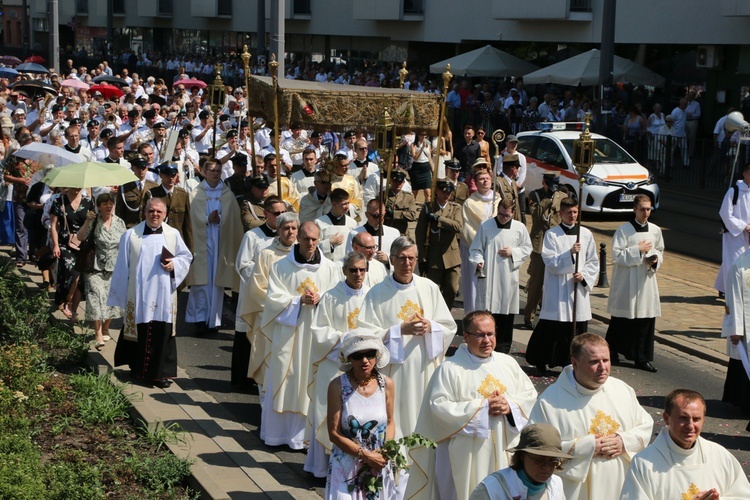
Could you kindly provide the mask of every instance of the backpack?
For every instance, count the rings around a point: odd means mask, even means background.
[[[732,206],[735,206],[737,204],[739,193],[739,189],[737,185],[738,184],[733,184],[730,189],[732,189],[733,193],[732,198]],[[724,223],[722,219],[721,224],[722,227],[720,233],[725,233],[729,232]]]

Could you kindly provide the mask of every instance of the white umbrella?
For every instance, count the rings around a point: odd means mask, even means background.
[[[447,64],[451,65],[450,72],[457,76],[478,77],[499,77],[522,76],[539,68],[534,65],[491,46],[486,46],[430,65],[430,73],[443,73]]]
[[[601,53],[597,48],[586,52],[525,75],[523,79],[526,84],[554,83],[572,86],[585,85],[583,86],[600,85],[599,73]],[[647,85],[657,87],[663,87],[666,81],[663,77],[632,61],[615,55],[613,67],[613,82],[622,81],[638,85]]]
[[[38,163],[43,167],[49,164],[53,164],[58,167],[70,164],[83,162],[85,160],[79,155],[68,151],[61,147],[44,143],[37,142],[33,142],[12,153],[16,156],[34,161]]]

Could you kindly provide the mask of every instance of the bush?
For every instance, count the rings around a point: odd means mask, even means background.
[[[98,468],[87,463],[84,454],[78,450],[72,450],[61,454],[56,463],[45,466],[45,481],[47,488],[46,498],[52,500],[93,500],[104,498],[104,493],[101,480],[101,474]]]
[[[173,487],[181,482],[190,475],[190,471],[191,461],[177,457],[171,454],[166,454],[160,457],[155,457],[137,452],[125,460],[125,462],[135,476],[141,479],[142,484],[152,491],[171,491]]]
[[[45,498],[46,490],[40,469],[40,453],[29,437],[18,434],[1,434],[0,439],[0,487],[0,498],[17,499],[36,499]]]
[[[114,386],[108,376],[101,376],[88,372],[80,374],[72,375],[69,380],[75,392],[75,400],[81,420],[86,424],[111,424],[121,418],[127,418],[130,405],[120,386]]]

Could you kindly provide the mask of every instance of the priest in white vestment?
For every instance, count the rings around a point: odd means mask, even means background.
[[[574,456],[559,474],[562,479],[566,498],[581,500],[594,500],[615,498],[616,492],[621,488],[632,457],[647,446],[652,435],[653,419],[640,405],[632,388],[623,382],[610,376],[609,346],[602,337],[588,332],[574,337],[571,346],[571,364],[565,367],[555,383],[543,392],[531,412],[531,423],[547,423],[558,429],[561,435],[563,451]]]
[[[268,197],[264,202],[264,223],[245,232],[242,239],[235,263],[235,268],[240,277],[241,283],[235,313],[235,334],[232,351],[231,380],[232,385],[245,385],[249,384],[248,373],[248,363],[251,351],[252,326],[241,318],[249,304],[248,285],[256,261],[261,251],[271,245],[277,234],[277,218],[286,212],[286,206],[279,197]],[[294,237],[296,241],[296,232]]]
[[[664,246],[661,229],[648,221],[652,208],[650,198],[646,195],[637,195],[634,201],[635,218],[617,229],[613,237],[612,256],[614,267],[608,302],[608,312],[612,315],[607,331],[606,338],[612,350],[611,357],[612,364],[619,364],[619,353],[635,363],[636,368],[651,372],[658,371],[651,363],[654,356],[655,319],[661,315],[660,300],[656,274],[663,262]]]
[[[477,292],[485,294],[477,302],[485,305],[485,309],[493,313],[496,329],[496,348],[498,352],[509,353],[512,345],[514,317],[519,311],[519,271],[521,266],[528,258],[532,250],[531,242],[528,231],[523,223],[513,219],[515,206],[511,199],[503,199],[498,203],[497,215],[481,224],[470,247],[470,261],[472,265],[467,271],[474,269],[481,270],[485,276],[486,286]]]
[[[318,248],[320,232],[318,226],[311,222],[301,223],[298,236],[299,242],[285,258],[273,264],[269,275],[267,296],[259,319],[261,332],[269,342],[265,349],[268,366],[265,377],[261,422],[261,437],[268,446],[286,445],[293,449],[305,448],[304,434],[310,402],[307,390],[310,381],[312,341],[311,327],[315,309],[322,295],[339,281],[340,272],[337,266],[323,256]]]
[[[267,350],[270,340],[260,330],[261,323],[259,317],[265,306],[268,286],[268,279],[272,265],[288,255],[297,240],[299,224],[298,216],[293,212],[285,212],[276,219],[278,227],[276,236],[267,247],[260,251],[248,281],[242,316],[242,320],[248,324],[247,340],[250,346],[247,364],[247,377],[254,380],[258,386],[261,406],[263,401],[265,377],[268,366],[267,357],[271,353]]]
[[[357,318],[363,301],[369,287],[364,284],[368,266],[365,256],[359,252],[350,252],[343,261],[343,273],[345,278],[323,295],[317,307],[311,331],[313,336],[311,359],[311,383],[308,387],[308,394],[311,399],[311,408],[308,414],[308,427],[306,431],[306,439],[310,442],[304,466],[304,470],[313,474],[317,477],[326,477],[328,469],[328,459],[332,446],[328,433],[327,410],[328,385],[341,373],[340,368],[339,350],[343,336],[357,327]]]
[[[346,246],[345,244],[350,232],[357,227],[356,221],[347,214],[349,209],[349,194],[344,189],[337,188],[333,189],[329,197],[331,202],[331,210],[326,214],[316,219],[315,222],[320,228],[320,248],[326,258],[338,264],[344,259]]]
[[[391,354],[390,364],[381,371],[391,378],[398,389],[394,413],[397,437],[408,436],[414,431],[424,392],[435,369],[444,359],[445,353],[458,329],[436,283],[413,274],[417,261],[417,246],[409,237],[398,237],[391,246],[391,263],[394,273],[368,292],[359,315],[358,326],[380,335]]]
[[[299,207],[300,222],[312,221],[324,215],[330,211],[331,207],[330,198],[331,184],[328,174],[323,170],[317,170],[314,175],[313,186],[309,188],[302,197],[300,201]]]
[[[370,288],[383,281],[390,273],[382,263],[374,257],[378,254],[375,238],[369,232],[360,232],[355,234],[352,240],[352,250],[361,253],[366,256],[367,264],[367,273],[364,284]]]
[[[713,288],[721,293],[725,293],[725,283],[728,271],[734,260],[750,247],[750,162],[745,165],[742,174],[742,180],[738,180],[728,191],[725,196],[719,211],[720,217],[724,226],[724,230],[722,234],[722,263]]]
[[[592,317],[589,295],[597,281],[599,272],[599,264],[595,241],[590,230],[576,224],[579,209],[577,201],[570,197],[560,201],[561,224],[545,232],[542,253],[542,258],[545,265],[542,306],[540,320],[534,330],[527,346],[526,361],[537,368],[543,375],[546,371],[546,367],[565,366],[570,362],[569,350],[573,334],[574,311],[573,307],[574,299],[577,295],[575,313],[576,333],[587,332],[588,322]],[[580,242],[575,241],[580,230]]]
[[[738,460],[722,446],[700,436],[705,420],[706,402],[698,392],[687,389],[675,389],[667,395],[663,417],[666,424],[652,444],[635,456],[631,462],[620,496],[621,500],[670,500],[675,499],[704,500],[745,500],[750,498],[750,484]]]
[[[197,324],[197,331],[203,333],[216,331],[221,324],[225,288],[238,292],[240,280],[234,266],[241,241],[243,230],[239,207],[235,197],[228,185],[221,182],[221,167],[216,160],[207,160],[202,171],[205,178],[199,185],[190,206],[193,238],[194,261],[186,281],[190,288],[186,310],[185,322]]]
[[[726,278],[725,312],[722,323],[721,336],[727,339],[727,351],[729,359],[722,397],[722,401],[728,402],[741,408],[745,414],[750,413],[750,362],[747,357],[750,335],[750,250],[746,250],[734,262],[730,268]]]
[[[440,499],[468,499],[472,491],[488,475],[509,465],[510,455],[506,449],[527,423],[531,409],[536,401],[537,393],[531,381],[515,360],[506,354],[495,352],[495,325],[493,315],[486,311],[475,311],[465,317],[463,333],[465,343],[459,346],[455,354],[436,369],[425,392],[415,432],[435,441],[437,449],[418,448],[409,452],[413,459],[407,491],[407,498]]]
[[[353,251],[353,239],[359,232],[366,232],[373,236],[377,244],[375,258],[386,266],[389,265],[389,258],[391,245],[394,240],[400,236],[400,232],[395,228],[381,223],[381,212],[380,208],[382,204],[381,200],[375,199],[367,203],[364,217],[365,223],[350,231],[347,241],[347,252]],[[380,234],[382,230],[382,239]]]
[[[119,251],[112,278],[114,286],[110,287],[108,305],[125,309],[123,330],[115,352],[115,365],[128,364],[134,377],[164,388],[171,382],[167,379],[177,376],[177,354],[174,336],[175,332],[177,303],[176,289],[188,274],[192,256],[177,230],[164,223],[167,213],[166,205],[160,198],[152,198],[145,204],[146,220],[125,232],[120,239]]]
[[[489,169],[485,168],[474,171],[474,179],[478,190],[473,193],[464,202],[462,207],[463,223],[459,245],[462,260],[461,285],[460,291],[463,299],[464,310],[467,314],[476,309],[477,278],[473,270],[477,267],[472,265],[469,259],[469,250],[480,225],[485,221],[493,218],[497,212],[497,203],[500,199],[492,189],[492,175]]]

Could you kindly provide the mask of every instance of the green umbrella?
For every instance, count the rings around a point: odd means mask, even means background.
[[[102,186],[119,186],[137,179],[130,169],[124,167],[118,164],[112,164],[96,162],[83,162],[55,168],[46,175],[42,181],[51,187],[63,187],[86,188]]]

